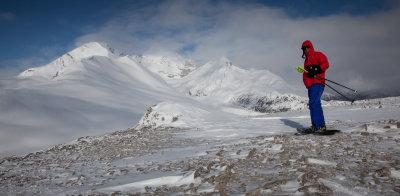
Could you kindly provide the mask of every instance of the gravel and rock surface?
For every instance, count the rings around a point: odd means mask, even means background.
[[[3,195],[29,195],[33,194],[48,195],[104,195],[108,194],[121,195],[182,195],[186,194],[197,195],[326,195],[400,195],[400,120],[383,120],[353,125],[338,121],[332,122],[330,126],[342,126],[348,129],[331,136],[319,136],[313,135],[295,136],[291,134],[271,135],[263,135],[234,142],[220,143],[216,140],[195,140],[182,136],[182,133],[193,133],[198,130],[183,130],[171,128],[163,129],[131,129],[94,137],[83,137],[69,144],[58,145],[48,150],[32,153],[22,157],[9,157],[0,160],[0,190]],[[165,176],[183,176],[187,181],[164,185],[155,183],[153,179],[161,180]],[[149,182],[139,186],[133,182]]]

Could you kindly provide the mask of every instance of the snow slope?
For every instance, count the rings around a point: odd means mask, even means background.
[[[150,71],[132,57],[117,55],[112,50],[97,43],[88,43],[66,54],[47,65],[27,70],[11,81],[2,81],[0,96],[0,110],[2,114],[0,118],[0,152],[1,156],[24,153],[42,149],[60,143],[66,142],[82,136],[100,134],[114,130],[121,130],[134,125],[152,104],[171,99],[177,101],[183,98],[158,75]]]
[[[207,112],[220,114],[219,121],[230,117],[230,115],[246,114],[252,111],[267,112],[286,111],[305,107],[305,102],[299,97],[289,92],[296,92],[279,77],[266,70],[246,70],[236,67],[226,58],[211,62],[197,68],[192,62],[176,55],[170,57],[153,55],[135,56],[124,56],[108,46],[95,42],[82,45],[46,65],[26,70],[10,81],[1,81],[0,102],[0,109],[5,115],[0,116],[1,135],[0,154],[4,156],[14,153],[19,154],[41,149],[59,143],[65,142],[81,136],[101,134],[113,130],[123,129],[134,126],[142,117],[150,106],[163,102],[157,106],[162,110],[166,110],[164,119],[178,115],[183,116],[175,123],[180,122],[189,126],[194,119],[207,119]],[[190,111],[206,111],[204,114]]]

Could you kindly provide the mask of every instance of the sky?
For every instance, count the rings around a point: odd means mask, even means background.
[[[293,67],[303,64],[301,45],[303,41],[310,40],[317,51],[321,51],[327,56],[330,63],[327,78],[362,91],[381,89],[392,92],[400,89],[399,65],[400,55],[400,4],[398,0],[343,0],[321,1],[316,0],[246,1],[242,0],[230,1],[202,1],[152,0],[140,1],[120,0],[116,1],[98,0],[66,1],[38,0],[34,1],[16,0],[1,0],[0,9],[0,79],[7,79],[29,68],[47,64],[56,58],[85,43],[95,41],[108,44],[126,54],[133,55],[153,54],[172,55],[179,55],[192,60],[199,66],[211,60],[224,56],[231,60],[234,65],[247,69],[267,69],[281,77],[291,84],[304,87],[300,76]]]

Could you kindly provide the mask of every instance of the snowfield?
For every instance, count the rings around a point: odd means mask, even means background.
[[[334,135],[328,136],[309,135],[295,136],[296,128],[308,127],[310,122],[307,100],[278,77],[266,70],[245,70],[234,66],[226,57],[197,67],[179,57],[164,58],[148,55],[133,57],[120,55],[114,50],[97,43],[89,43],[61,57],[48,65],[30,69],[23,73],[11,84],[2,89],[0,110],[9,112],[0,117],[2,137],[13,133],[17,129],[26,136],[37,134],[40,141],[52,140],[45,134],[59,132],[54,137],[57,145],[46,141],[44,145],[31,144],[35,149],[26,148],[19,152],[27,152],[22,156],[10,156],[0,159],[0,193],[10,195],[177,195],[400,195],[400,97],[356,101],[352,104],[341,101],[322,102],[328,128],[342,130]],[[9,136],[2,140],[1,148],[10,150],[11,142],[28,140],[23,137],[16,140]],[[23,121],[13,120],[13,117],[20,117]],[[70,135],[64,139],[59,136]],[[70,125],[77,122],[80,126]],[[34,132],[27,132],[27,127]]]

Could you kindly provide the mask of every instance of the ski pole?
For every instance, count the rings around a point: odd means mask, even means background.
[[[340,86],[350,90],[354,92],[355,93],[357,93],[357,90],[352,89],[343,85],[337,83],[328,79],[319,77],[320,76],[315,75],[316,78],[323,79],[325,80],[333,83]]]
[[[325,79],[320,77],[315,75],[314,77],[319,80],[319,81],[333,90],[337,93],[353,103],[355,100],[356,99],[351,99],[347,97],[329,85],[327,84],[321,79]],[[308,73],[308,71],[303,68],[299,65],[299,66],[295,68],[297,69],[299,73],[303,73],[304,72]],[[358,92],[352,89],[348,88],[349,89],[355,91],[353,92]],[[343,87],[345,87],[345,86],[338,84],[339,85]],[[333,82],[333,83],[337,84],[338,83]],[[328,80],[326,81],[331,81],[329,80]]]
[[[355,100],[356,99],[351,99],[346,96],[342,94],[338,91],[329,85],[324,82],[320,79],[319,78],[321,77],[317,78],[319,81],[333,90],[337,93],[345,98],[350,101],[351,101],[352,104]]]
[[[355,93],[357,93],[357,90],[355,90],[340,84],[325,78],[320,77],[316,75],[314,77],[316,78],[323,79],[327,81],[331,82],[335,84],[350,90],[354,92]],[[297,69],[299,73],[303,73],[304,72],[308,73],[308,71],[303,68],[299,65],[299,66],[295,68]],[[322,82],[321,79],[320,81]]]

